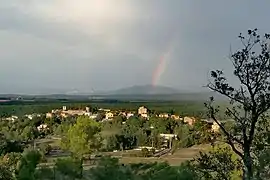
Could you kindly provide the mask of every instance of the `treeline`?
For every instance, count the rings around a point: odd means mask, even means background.
[[[204,107],[203,102],[142,102],[85,102],[75,102],[69,101],[67,102],[31,102],[9,103],[3,103],[0,107],[0,117],[8,117],[13,115],[17,116],[21,116],[26,114],[39,113],[45,114],[43,113],[49,112],[53,109],[58,109],[63,107],[61,106],[66,106],[69,108],[75,108],[79,109],[79,108],[83,109],[87,106],[95,108],[108,108],[114,110],[123,110],[136,111],[139,107],[143,105],[147,107],[154,112],[166,112],[168,113],[172,111],[180,115],[199,116],[203,116],[205,111]]]
[[[15,153],[11,153],[2,158],[0,162],[0,178],[4,180],[56,180],[60,179],[71,180],[77,180],[81,179],[88,180],[128,180],[159,180],[168,179],[166,180],[184,179],[191,180],[199,178],[194,169],[189,164],[185,164],[178,167],[173,167],[165,163],[139,164],[133,164],[125,165],[119,163],[118,159],[106,157],[100,159],[95,166],[88,168],[82,166],[80,160],[72,158],[57,159],[53,165],[39,165],[43,158],[39,152],[34,150],[28,149],[21,154]]]

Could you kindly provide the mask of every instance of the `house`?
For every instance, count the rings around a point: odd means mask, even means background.
[[[48,130],[49,129],[47,124],[41,124],[41,125],[37,127],[38,131]]]
[[[126,112],[119,112],[118,116],[122,116],[126,117],[127,116]]]
[[[146,114],[147,114],[147,110],[148,111],[146,107],[142,106],[138,108],[138,113],[139,115]]]
[[[114,116],[115,115],[111,112],[107,112],[105,115],[105,119],[107,119],[108,120],[113,118]]]
[[[140,114],[140,116],[144,118],[149,119],[149,118],[148,114],[147,114],[143,113],[145,114]]]
[[[84,114],[85,116],[89,116],[89,117],[93,114],[90,112],[85,112]]]
[[[171,118],[175,120],[180,120],[180,116],[178,115],[171,115]]]
[[[100,108],[98,109],[99,111],[110,112],[110,109],[106,109]]]
[[[184,119],[183,119],[185,123],[190,124],[188,125],[193,126],[196,120],[194,117],[184,117]]]
[[[93,114],[88,117],[91,119],[96,119],[97,118],[97,114]]]
[[[33,119],[34,115],[30,114],[28,115],[26,115],[24,116],[31,120]]]
[[[63,106],[63,110],[61,111],[61,115],[62,117],[75,116],[89,115],[90,111],[90,108],[88,107],[87,106],[85,110],[67,110],[66,106]]]
[[[160,113],[158,117],[161,118],[169,118],[169,114],[165,113],[161,114]]]
[[[46,113],[46,118],[52,118],[53,117],[53,113]]]
[[[68,117],[68,114],[64,112],[63,111],[60,115],[61,117],[66,118]]]
[[[129,119],[129,118],[134,116],[134,114],[132,113],[127,113],[126,118]]]
[[[18,117],[13,115],[13,116],[6,118],[6,120],[10,121],[14,121],[13,122],[18,119]]]
[[[212,119],[208,120],[210,119],[203,119],[200,121],[207,123],[208,125],[209,130],[213,132],[219,132],[220,126]]]

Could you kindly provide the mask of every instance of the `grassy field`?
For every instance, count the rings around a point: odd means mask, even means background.
[[[172,155],[167,154],[161,157],[147,157],[149,158],[141,157],[122,157],[122,155],[131,153],[131,151],[135,152],[139,152],[138,151],[132,150],[124,152],[119,151],[117,152],[112,152],[102,153],[100,154],[106,155],[110,155],[110,156],[119,158],[120,163],[126,164],[135,163],[145,163],[164,162],[168,162],[170,165],[175,166],[179,165],[184,162],[188,160],[190,160],[194,158],[198,155],[200,151],[205,151],[211,147],[210,145],[198,145],[188,148],[184,148],[176,150]],[[47,162],[41,164],[46,164],[53,165],[55,160],[58,158],[62,158],[67,157],[67,154],[63,154],[63,155],[47,157]],[[47,140],[43,140],[43,143],[50,143],[48,144],[54,143],[51,145],[55,144],[57,144],[60,142],[56,140],[52,141]],[[85,168],[89,166],[92,166],[94,162],[85,162],[84,164]]]
[[[179,165],[184,162],[192,159],[198,155],[200,151],[204,151],[208,149],[211,146],[209,145],[197,145],[199,146],[195,146],[188,148],[184,148],[176,150],[172,155],[167,155],[160,157],[151,157],[147,158],[141,157],[122,157],[121,158],[122,154],[128,153],[130,154],[131,153],[130,151],[124,152],[119,151],[117,152],[113,152],[105,153],[106,155],[110,155],[115,157],[119,157],[120,162],[124,164],[135,163],[144,163],[163,162],[167,162],[171,165],[175,165],[173,166]]]

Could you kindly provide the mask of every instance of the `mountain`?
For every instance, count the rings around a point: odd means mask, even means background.
[[[206,101],[208,100],[210,96],[214,96],[216,100],[223,100],[220,96],[215,93],[208,91],[204,92],[184,91],[176,89],[170,87],[162,86],[142,85],[136,85],[129,87],[120,89],[112,91],[105,91],[90,95],[90,99],[94,100],[95,99],[103,100],[110,99],[122,100],[143,101]]]
[[[178,94],[179,92],[179,90],[169,87],[164,86],[160,86],[144,85],[138,86],[140,85],[135,85],[137,86],[133,86],[116,90],[108,92],[106,92],[106,94],[113,95],[147,95],[164,94]]]

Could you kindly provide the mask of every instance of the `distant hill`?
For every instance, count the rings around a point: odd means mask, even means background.
[[[224,100],[224,98],[217,94],[212,92],[199,92],[183,91],[169,87],[164,86],[160,86],[144,85],[140,86],[136,85],[138,86],[133,86],[112,91],[108,91],[100,92],[85,94],[59,94],[37,95],[32,95],[0,94],[0,100],[5,101],[48,101],[52,100],[63,101],[72,101],[77,100],[82,101],[86,100],[97,101],[107,100],[128,101],[204,101],[208,100],[210,96],[214,96],[216,100]]]
[[[107,95],[149,95],[164,94],[162,95],[169,94],[176,94],[180,93],[180,91],[176,89],[170,87],[162,86],[143,85],[140,86],[138,85],[134,86],[133,86],[116,90],[112,91],[106,92]]]

